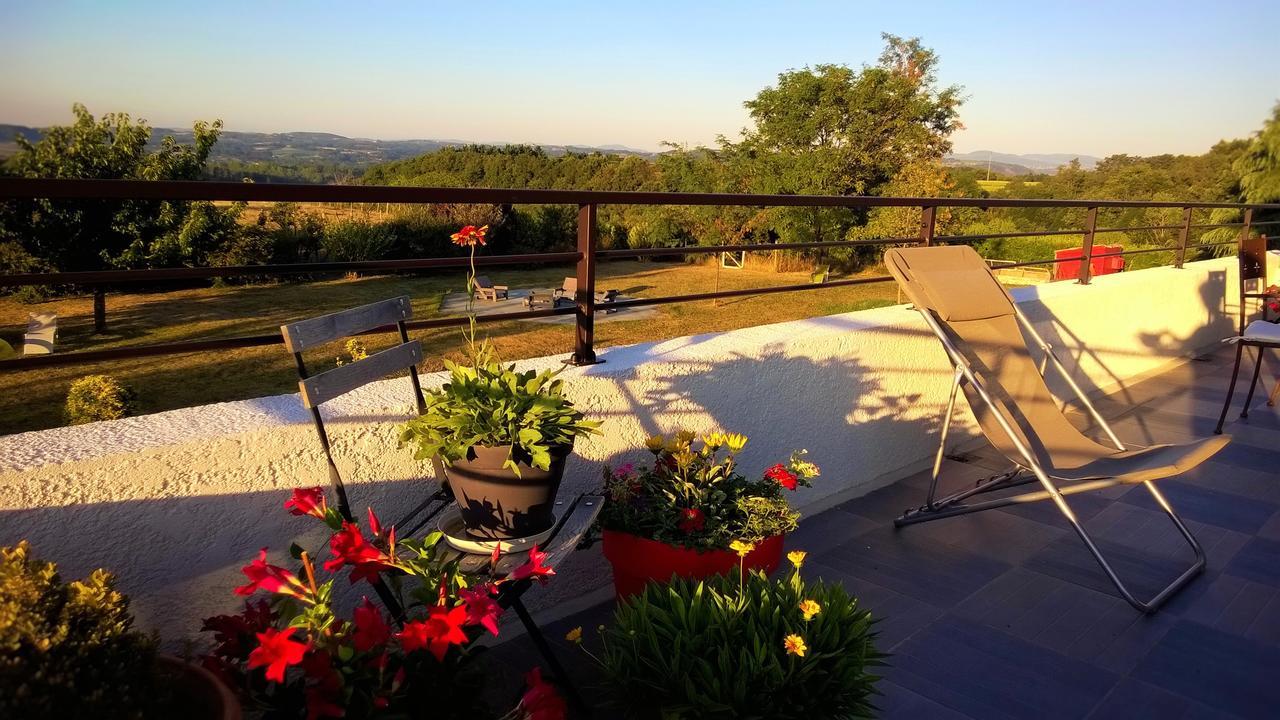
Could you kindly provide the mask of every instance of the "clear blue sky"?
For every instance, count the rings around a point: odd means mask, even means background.
[[[625,145],[654,150],[663,139],[700,145],[737,132],[747,120],[741,104],[786,69],[827,62],[853,66],[876,61],[881,31],[920,37],[941,56],[941,81],[964,85],[967,97],[955,149],[1093,154],[1199,153],[1221,138],[1242,137],[1257,129],[1280,96],[1280,50],[1274,45],[1280,12],[1277,0],[1172,2],[746,2],[614,2],[610,0],[521,2],[240,2],[0,0],[0,122],[40,125],[68,120],[72,101],[86,102],[92,112],[126,111],[160,126],[186,126],[196,119],[222,118],[229,129],[255,131],[317,130],[364,137]]]

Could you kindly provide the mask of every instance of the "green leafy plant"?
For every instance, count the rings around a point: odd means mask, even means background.
[[[451,379],[438,389],[425,392],[426,412],[402,426],[401,444],[416,444],[415,457],[422,460],[438,457],[447,464],[466,458],[470,449],[479,446],[510,448],[504,466],[519,476],[519,462],[544,470],[549,469],[554,452],[567,450],[576,438],[598,432],[599,422],[589,421],[565,398],[563,381],[557,378],[561,370],[528,371],[518,372],[514,364],[503,365],[488,342],[475,343],[475,246],[484,244],[487,227],[466,226],[453,236],[454,243],[470,247],[470,269],[467,279],[469,324],[466,337],[471,357],[469,366],[445,361]]]
[[[142,717],[157,694],[155,682],[155,640],[133,629],[128,598],[116,590],[113,576],[100,568],[82,580],[63,583],[54,564],[33,558],[27,541],[0,550],[0,717],[13,718],[131,718]]]
[[[717,432],[704,436],[696,447],[693,432],[679,432],[670,437],[655,435],[645,442],[655,459],[652,465],[606,467],[604,471],[604,493],[609,499],[600,514],[599,526],[692,549],[728,549],[734,540],[753,542],[795,530],[800,514],[791,508],[783,492],[809,486],[820,470],[804,458],[805,450],[795,451],[787,462],[772,465],[757,479],[750,479],[737,471],[737,457],[748,441],[742,434]]]
[[[88,375],[80,378],[73,382],[69,390],[65,406],[65,412],[68,420],[72,425],[123,418],[133,412],[136,393],[109,375]]]
[[[804,552],[789,553],[793,568],[786,578],[774,580],[759,572],[711,578],[700,582],[676,578],[669,586],[650,584],[643,593],[619,605],[612,625],[601,628],[602,649],[597,659],[618,699],[634,716],[670,719],[721,718],[774,720],[865,717],[875,711],[871,701],[878,676],[872,673],[885,656],[875,650],[874,620],[840,584],[804,580],[800,573]],[[570,633],[569,640],[581,641],[580,629]],[[740,557],[750,550],[743,543]]]

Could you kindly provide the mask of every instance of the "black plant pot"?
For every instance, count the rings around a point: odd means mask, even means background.
[[[563,476],[566,459],[572,450],[572,445],[552,449],[549,470],[542,470],[529,466],[528,456],[517,448],[514,455],[521,473],[518,477],[509,467],[504,467],[510,448],[506,445],[494,447],[477,446],[469,450],[467,457],[453,462],[445,471],[459,507],[468,537],[478,540],[494,540],[524,538],[543,532],[554,524],[554,502]]]

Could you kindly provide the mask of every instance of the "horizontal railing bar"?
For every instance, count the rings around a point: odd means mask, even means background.
[[[1122,251],[1123,252],[1096,253],[1090,256],[1094,259],[1108,257],[1112,257],[1141,254],[1155,252],[1169,252],[1176,253],[1178,248],[1160,247],[1154,248],[1146,248]]]
[[[1124,232],[1131,231],[1146,231],[1169,230],[1181,230],[1183,225],[1151,225],[1147,226],[1116,227],[1112,228],[1097,228],[1093,231],[1097,233]]]
[[[919,244],[923,242],[917,237],[848,241],[833,241],[786,243],[764,243],[740,245],[712,246],[692,246],[599,250],[595,253],[597,257],[633,257],[655,255],[675,255],[722,252],[789,250],[847,246],[851,247],[892,244]]]
[[[997,233],[969,235],[941,235],[933,237],[935,241],[961,241],[1025,237],[1048,236],[1083,235],[1085,230],[1054,230],[1050,231],[1028,232]]]
[[[1252,221],[1250,225],[1254,227],[1261,226],[1280,225],[1280,220],[1273,221]]]
[[[0,287],[27,285],[85,285],[148,282],[165,280],[194,279],[250,275],[275,275],[379,270],[389,271],[438,268],[465,267],[469,264],[469,257],[450,258],[423,258],[390,260],[202,267],[163,268],[130,270],[86,271],[0,275]],[[481,256],[475,258],[476,266],[497,266],[517,264],[578,262],[580,255],[576,252]]]
[[[21,199],[219,200],[232,201],[411,203],[666,205],[711,205],[776,207],[874,207],[878,206],[933,207],[998,207],[1135,208],[1148,207],[1193,208],[1280,209],[1280,204],[1244,204],[1201,202],[1167,202],[1161,201],[895,197],[593,191],[496,188],[459,188],[176,181],[0,178],[0,198]]]
[[[1228,227],[1236,227],[1243,226],[1244,222],[1227,222],[1225,223],[1192,224],[1188,226],[1191,229],[1208,229]]]
[[[1079,257],[1075,258],[1052,259],[1035,261],[1023,261],[1014,263],[1004,264],[996,266],[991,266],[991,270],[998,270],[1002,269],[1041,265],[1062,263],[1074,261],[1080,261]]]
[[[857,278],[838,280],[832,280],[822,283],[798,284],[692,294],[621,300],[596,305],[597,311],[620,308],[688,302],[711,299],[812,290],[820,290],[826,288],[893,281],[892,276],[877,276],[869,278]]]
[[[275,345],[284,343],[280,333],[267,334],[125,347],[102,350],[26,356],[0,361],[0,372],[125,359]],[[478,316],[475,321],[479,324],[573,314],[575,306]],[[469,325],[468,317],[463,316],[412,321],[406,323],[406,329],[430,329]],[[390,325],[359,333],[367,335],[398,331],[397,325]]]
[[[1227,241],[1211,243],[1205,243],[1193,245],[1188,245],[1186,249],[1191,249],[1209,247],[1213,247],[1231,245],[1239,245],[1238,241],[1233,240],[1231,241]]]

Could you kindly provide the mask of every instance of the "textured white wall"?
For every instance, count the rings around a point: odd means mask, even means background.
[[[102,565],[117,573],[144,626],[159,628],[169,641],[197,633],[200,618],[234,609],[238,569],[265,544],[279,561],[292,540],[320,550],[323,534],[309,519],[289,517],[280,507],[292,487],[327,483],[319,444],[295,394],[192,408],[91,425],[0,437],[0,546],[29,537],[40,555],[59,562],[69,577]],[[642,441],[651,433],[685,427],[699,432],[719,427],[750,435],[744,467],[761,469],[803,446],[826,472],[816,486],[797,495],[800,508],[815,511],[923,468],[931,453],[951,374],[941,350],[915,311],[899,306],[603,350],[604,364],[565,370],[570,396],[591,417],[604,420],[603,435],[581,443],[566,475],[565,493],[595,488],[601,464],[643,458]],[[1089,388],[1108,389],[1158,371],[1234,332],[1235,259],[1100,277],[1089,287],[1063,283],[1016,290],[1015,297]],[[337,455],[355,507],[373,504],[388,522],[433,489],[427,471],[396,446],[396,425],[410,413],[408,380],[387,380],[325,406]],[[595,551],[574,554],[554,582],[531,598],[536,607],[571,607],[574,599],[609,583],[607,567]],[[522,367],[555,367],[559,357],[521,362]],[[423,379],[427,387],[442,381],[437,374]]]

